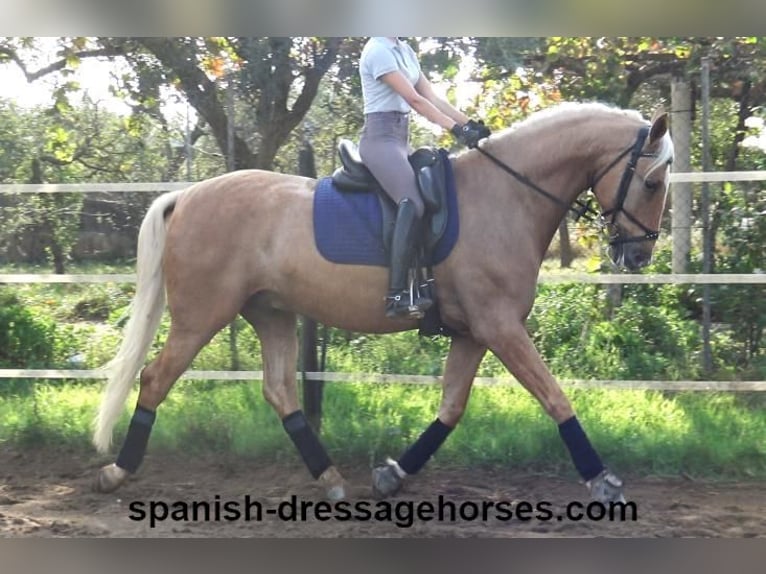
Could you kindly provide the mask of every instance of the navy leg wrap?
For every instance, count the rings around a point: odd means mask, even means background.
[[[282,420],[284,428],[295,445],[313,478],[316,479],[332,464],[329,456],[308,422],[303,412],[299,410],[288,415]]]
[[[400,458],[398,462],[401,469],[408,474],[414,474],[419,471],[442,444],[453,429],[443,423],[437,418],[420,436],[414,444],[408,448]]]
[[[156,416],[155,412],[144,408],[140,406],[137,406],[128,428],[127,434],[120,452],[116,461],[117,466],[131,473],[135,473],[140,465],[144,457],[152,427]]]
[[[584,481],[588,481],[594,478],[604,470],[604,466],[600,458],[592,446],[590,442],[576,417],[574,416],[559,425],[559,432],[570,453],[575,466]]]

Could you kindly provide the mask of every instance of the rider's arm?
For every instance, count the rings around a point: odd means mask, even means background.
[[[400,71],[392,71],[381,76],[380,79],[393,89],[418,113],[433,123],[438,125],[447,131],[453,128],[456,123],[465,123],[467,118],[455,110],[459,115],[456,117],[445,112],[417,90]],[[421,73],[421,80],[417,81],[419,86],[423,77]],[[465,119],[461,122],[458,118]]]

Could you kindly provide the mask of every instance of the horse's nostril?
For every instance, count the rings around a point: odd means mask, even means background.
[[[638,269],[644,267],[648,264],[650,259],[650,255],[642,251],[632,251],[626,255],[626,262],[629,268],[634,269]]]

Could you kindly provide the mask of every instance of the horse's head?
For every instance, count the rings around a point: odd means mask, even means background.
[[[656,112],[651,123],[637,128],[634,137],[634,142],[615,158],[611,159],[593,179],[591,187],[603,209],[602,216],[609,230],[610,255],[614,263],[632,270],[639,269],[649,264],[657,237],[668,188],[669,168],[673,158],[673,146],[668,129],[668,113]]]

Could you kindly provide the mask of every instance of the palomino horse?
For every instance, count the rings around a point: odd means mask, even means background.
[[[452,253],[433,269],[442,321],[454,331],[443,377],[443,391],[438,417],[401,457],[373,470],[373,489],[380,496],[392,495],[407,477],[419,470],[439,447],[464,413],[475,373],[487,349],[494,353],[553,419],[592,498],[605,502],[623,500],[621,481],[604,466],[576,418],[572,405],[544,364],[524,326],[533,304],[539,270],[544,254],[568,208],[585,189],[592,189],[610,232],[611,256],[616,263],[635,271],[649,263],[664,207],[673,148],[664,112],[648,123],[636,112],[619,110],[598,104],[564,104],[536,114],[453,158],[461,232]],[[156,333],[167,300],[171,318],[170,331],[161,353],[141,373],[137,406],[116,463],[102,467],[95,484],[100,491],[113,491],[137,470],[144,454],[157,407],[203,346],[239,313],[253,326],[262,343],[265,399],[272,405],[307,466],[332,500],[345,497],[344,481],[301,412],[296,385],[296,314],[306,315],[328,325],[357,332],[384,333],[416,328],[414,320],[390,320],[384,316],[387,270],[380,266],[341,265],[324,260],[315,246],[312,217],[315,180],[253,169],[226,174],[157,198],[144,219],[138,241],[137,290],[124,340],[114,360],[96,423],[94,443],[102,453],[110,447],[112,431]]]

